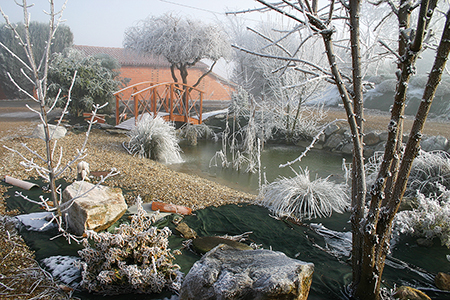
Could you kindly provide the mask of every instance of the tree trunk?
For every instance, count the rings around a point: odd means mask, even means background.
[[[188,95],[189,93],[187,85],[187,79],[188,73],[186,64],[181,64],[179,67],[180,74],[183,84],[182,91],[183,89],[183,94],[182,99],[184,108],[184,112],[185,122],[188,122],[189,118],[189,100]]]
[[[351,218],[352,230],[352,271],[353,285],[358,285],[361,270],[362,240],[363,236],[358,229],[361,221],[364,216],[363,211],[365,195],[365,177],[363,155],[358,158],[355,154],[352,161],[352,192],[351,199],[352,214]],[[360,36],[359,32],[360,30],[359,20],[361,0],[353,0],[349,2],[350,16],[350,36],[352,56],[353,97],[353,106],[357,128],[358,139],[353,143],[360,143],[361,152],[363,152],[364,119],[363,106],[362,81],[361,69]]]
[[[377,180],[371,190],[372,197],[369,212],[365,221],[360,229],[364,234],[364,242],[362,260],[362,270],[358,284],[353,291],[356,299],[379,299],[379,292],[381,284],[381,279],[385,264],[385,259],[388,253],[392,227],[392,223],[400,205],[406,186],[413,160],[417,153],[422,129],[441,75],[450,46],[448,33],[450,24],[446,24],[433,71],[430,75],[428,83],[425,90],[423,99],[416,117],[415,126],[411,132],[407,147],[402,158],[398,175],[393,174],[389,171],[397,168],[400,155],[397,151],[401,142],[399,132],[403,129],[397,125],[402,122],[405,101],[406,89],[418,55],[421,50],[425,31],[434,8],[434,4],[429,5],[429,1],[424,0],[421,4],[416,34],[412,42],[404,54],[402,64],[402,70],[396,92],[389,128],[389,136],[379,174]]]

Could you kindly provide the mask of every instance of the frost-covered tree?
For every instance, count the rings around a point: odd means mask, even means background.
[[[48,75],[52,42],[62,20],[62,13],[65,8],[65,3],[61,5],[61,9],[57,10],[54,0],[49,0],[49,21],[47,29],[47,34],[43,36],[45,47],[42,52],[34,52],[34,46],[31,39],[30,24],[30,9],[34,6],[28,4],[26,0],[16,2],[23,10],[25,30],[20,34],[14,24],[10,23],[8,17],[0,5],[0,12],[4,18],[8,27],[13,33],[18,43],[25,53],[26,59],[22,59],[9,48],[4,47],[22,66],[26,71],[22,74],[32,86],[35,93],[31,93],[18,83],[16,79],[8,72],[8,77],[20,92],[39,105],[38,109],[28,108],[39,116],[44,133],[43,141],[45,145],[43,153],[30,148],[24,143],[20,144],[24,148],[23,152],[3,146],[23,158],[21,164],[28,171],[35,173],[49,183],[49,195],[41,195],[38,201],[31,199],[21,193],[17,193],[26,200],[39,205],[49,212],[49,221],[43,226],[46,227],[54,223],[57,224],[60,235],[64,236],[69,242],[73,239],[78,241],[76,237],[66,230],[66,222],[67,212],[74,200],[86,194],[81,194],[69,201],[63,203],[61,187],[56,184],[56,180],[61,177],[75,163],[86,156],[86,146],[93,121],[98,109],[103,107],[95,104],[84,142],[77,150],[76,154],[65,163],[63,161],[63,147],[57,147],[57,141],[54,137],[55,129],[61,125],[62,118],[68,113],[68,107],[71,97],[71,93],[76,76],[75,72],[68,90],[67,105],[63,108],[56,125],[49,125],[48,115],[56,106],[51,104],[48,94]],[[100,185],[107,178],[118,173],[113,170],[96,185]],[[61,94],[60,90],[56,98],[56,103]]]
[[[406,189],[407,181],[414,159],[419,151],[423,128],[450,51],[450,10],[445,15],[445,24],[438,29],[431,31],[429,26],[437,4],[437,0],[424,0],[417,2],[408,0],[392,1],[379,1],[376,5],[389,5],[390,13],[381,19],[377,26],[390,16],[395,17],[399,28],[398,44],[393,44],[382,40],[381,43],[387,52],[395,57],[397,64],[397,85],[391,112],[391,119],[388,125],[388,136],[382,161],[377,178],[367,194],[366,189],[363,151],[364,147],[363,65],[363,54],[368,45],[361,43],[361,20],[364,16],[361,11],[362,0],[332,1],[319,8],[318,1],[313,0],[283,1],[274,5],[262,0],[255,0],[267,8],[295,21],[298,30],[305,30],[305,38],[321,37],[328,64],[327,68],[298,58],[279,56],[259,55],[285,61],[287,65],[294,63],[310,73],[319,73],[325,75],[336,85],[346,112],[348,123],[352,134],[353,148],[351,208],[352,238],[352,271],[353,279],[350,291],[354,299],[380,299],[380,291],[386,256],[388,256],[393,222]],[[441,37],[437,44],[436,55],[406,146],[402,145],[404,111],[409,80],[415,71],[415,63],[424,48],[428,46],[427,42],[431,37],[431,32],[441,31]],[[351,60],[342,59],[337,50],[343,47],[350,53]],[[349,33],[348,37],[343,36],[345,32]],[[366,204],[366,196],[369,200]]]
[[[22,60],[26,62],[27,58],[26,53],[21,45],[17,41],[16,36],[6,23],[0,26],[0,43],[4,46],[0,46],[0,84],[8,97],[13,98],[23,97],[23,95],[10,80],[8,76],[8,71],[24,89],[31,93],[33,92],[33,84],[22,75],[22,70],[28,75],[32,74],[17,59],[13,59],[10,50]],[[28,28],[30,33],[30,37],[34,52],[37,57],[41,57],[45,51],[48,32],[48,24],[31,21]],[[69,27],[61,24],[55,34],[50,51],[52,53],[58,53],[63,51],[67,47],[71,46],[73,42],[73,35]],[[23,23],[12,24],[18,33],[23,37],[26,29]]]
[[[162,56],[171,64],[171,72],[174,82],[180,82],[175,71],[178,70],[183,84],[187,84],[188,69],[204,59],[208,59],[213,62],[209,70],[199,77],[193,87],[197,86],[205,76],[211,72],[217,61],[221,58],[227,58],[230,53],[230,45],[227,36],[219,26],[203,24],[201,21],[182,18],[171,14],[167,14],[157,17],[152,16],[139,22],[136,26],[128,28],[125,33],[124,44],[125,48],[132,49],[144,54],[149,54],[158,56]]]
[[[62,96],[56,105],[63,108],[67,102],[68,88],[72,88],[71,94],[72,99],[69,105],[69,111],[76,116],[80,116],[82,112],[90,111],[94,104],[102,105],[108,102],[111,103],[115,99],[113,93],[118,90],[122,82],[119,77],[120,65],[117,60],[109,56],[87,56],[75,49],[68,48],[60,53],[55,53],[49,66],[48,79],[49,84],[48,91],[49,98],[55,99],[60,91]],[[75,81],[72,87],[71,87],[75,72],[77,73]]]

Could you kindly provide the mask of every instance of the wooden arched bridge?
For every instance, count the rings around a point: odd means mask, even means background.
[[[194,124],[202,124],[202,112],[203,96],[204,92],[194,87],[185,84],[172,82],[160,83],[149,81],[139,83],[135,84],[118,91],[114,94],[116,98],[116,126],[124,121],[133,117],[135,118],[135,124],[147,113],[154,117],[159,116],[169,121],[176,121]]]

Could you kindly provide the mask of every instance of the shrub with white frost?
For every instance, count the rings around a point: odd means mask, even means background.
[[[297,219],[307,218],[309,219],[319,217],[330,217],[333,211],[340,213],[344,212],[349,206],[349,199],[347,195],[346,186],[343,184],[338,184],[328,181],[328,178],[317,178],[311,182],[310,178],[308,168],[304,170],[300,169],[300,173],[296,173],[295,177],[289,178],[281,177],[273,182],[263,186],[257,203],[266,207],[279,217],[291,217]]]
[[[394,233],[410,234],[414,236],[422,237],[428,239],[432,239],[436,237],[440,238],[442,244],[450,248],[450,191],[441,186],[440,187],[442,193],[438,196],[433,196],[427,197],[422,194],[418,194],[417,200],[418,202],[418,207],[410,211],[400,211],[396,216],[394,226]]]
[[[450,154],[444,151],[437,150],[428,152],[424,151],[420,151],[418,156],[414,160],[408,181],[405,196],[414,197],[418,191],[426,196],[438,195],[442,192],[439,186],[443,186],[447,189],[450,189]],[[376,179],[379,169],[379,167],[383,159],[383,152],[376,152],[373,156],[369,158],[365,166],[366,174],[366,182],[369,189]]]
[[[83,240],[84,248],[78,252],[81,259],[82,276],[81,287],[89,291],[106,295],[133,293],[161,293],[165,288],[177,291],[180,287],[182,275],[179,271],[179,266],[173,263],[174,256],[168,246],[168,238],[171,234],[171,230],[166,227],[159,229],[151,225],[154,221],[148,217],[142,207],[141,198],[137,198],[137,214],[132,216],[130,224],[122,224],[116,229],[116,233],[87,231],[87,239]]]
[[[164,121],[161,117],[154,118],[149,115],[144,115],[143,117],[129,133],[130,139],[128,143],[128,148],[131,153],[140,157],[144,157],[156,160],[163,163],[179,163],[183,161],[180,154],[181,153],[181,149],[178,144],[178,140],[174,126],[169,123]]]
[[[450,189],[450,154],[443,151],[429,151],[431,152],[420,151],[416,159],[414,160],[407,187],[409,194],[415,194],[417,190],[426,196],[429,196],[435,194],[440,194],[439,184],[447,188],[445,189]]]

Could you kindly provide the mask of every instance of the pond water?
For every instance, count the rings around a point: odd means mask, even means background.
[[[310,220],[301,225],[272,218],[268,209],[259,206],[243,204],[244,205],[227,205],[220,207],[211,207],[196,211],[194,215],[185,217],[185,222],[201,236],[227,235],[237,235],[250,231],[249,242],[254,242],[264,248],[283,252],[290,257],[314,263],[315,269],[309,299],[316,300],[348,299],[344,291],[346,286],[351,282],[350,249],[351,237],[349,219],[349,213],[341,214],[333,214],[331,218]],[[406,285],[418,288],[427,293],[434,300],[450,299],[450,293],[437,290],[434,286],[434,276],[439,272],[450,272],[450,263],[446,257],[450,252],[448,248],[441,246],[439,241],[435,240],[433,246],[428,248],[417,246],[414,238],[403,236],[395,245],[387,261],[383,277],[385,286],[390,289],[395,286]],[[198,175],[227,185],[231,187],[256,194],[258,189],[258,174],[249,174],[219,167],[209,167],[210,161],[216,151],[221,150],[221,144],[210,141],[200,141],[198,146],[183,146],[185,163],[171,166],[174,170]],[[60,239],[48,242],[55,232],[37,233],[22,228],[21,232],[27,242],[36,253],[37,260],[56,255],[76,256],[80,246],[67,244],[66,240]],[[272,181],[279,176],[293,177],[293,172],[288,168],[278,169],[279,164],[295,159],[303,149],[299,147],[289,146],[266,145],[262,154],[261,164],[268,181]],[[302,161],[300,165],[309,168],[311,176],[325,177],[331,175],[330,180],[343,181],[342,156],[313,150]],[[183,255],[177,257],[176,263],[180,265],[182,272],[187,273],[191,266],[201,257],[188,250],[183,250]],[[108,297],[110,299],[169,299],[174,295],[168,293],[161,295],[127,295]],[[25,213],[36,209],[20,203],[20,199],[14,197],[14,192],[9,190],[8,209],[14,204]],[[181,248],[182,239],[174,235],[170,239],[170,248],[175,249]],[[75,293],[82,300],[103,299],[103,297],[86,293]],[[159,225],[174,228],[169,218]]]
[[[237,171],[231,168],[222,167],[219,159],[216,160],[217,164],[212,159],[217,151],[223,150],[221,142],[215,142],[211,140],[199,140],[196,146],[181,144],[183,152],[182,156],[185,162],[180,164],[169,165],[170,169],[190,174],[194,174],[242,191],[257,194],[259,186],[259,173],[245,173],[245,165],[242,171]],[[288,167],[279,168],[279,164],[284,164],[297,158],[303,152],[305,148],[291,145],[284,145],[266,144],[261,152],[261,179],[265,178],[269,182],[273,182],[278,176],[291,177],[296,174]],[[317,176],[324,178],[330,175],[330,180],[337,182],[344,182],[344,173],[342,170],[342,161],[344,157],[348,163],[352,158],[349,156],[345,156],[312,149],[300,162],[292,165],[293,169],[299,173],[299,167],[305,168],[307,167],[310,171],[311,180]],[[228,154],[228,161],[232,157]]]

